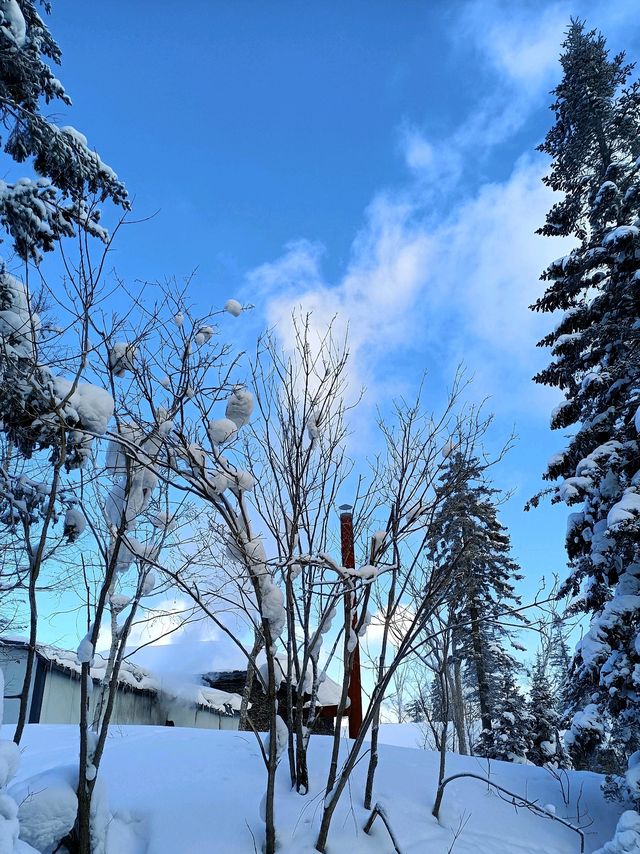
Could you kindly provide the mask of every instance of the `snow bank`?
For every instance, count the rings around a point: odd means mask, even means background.
[[[20,751],[18,746],[12,741],[0,739],[0,854],[38,854],[31,846],[19,839],[20,828],[18,810],[18,804],[13,796],[6,791],[6,787],[16,774],[20,763]],[[2,725],[4,706],[4,674],[0,668],[0,729]]]
[[[259,849],[265,828],[259,817],[259,806],[265,787],[265,770],[253,736],[249,733],[157,727],[116,727],[111,732],[101,770],[109,792],[110,808],[114,816],[107,833],[107,854],[131,854],[120,842],[125,820],[132,827],[137,817],[146,816],[147,854],[203,854],[214,851],[226,854],[252,854]],[[438,754],[426,750],[388,747],[381,745],[374,798],[383,803],[404,854],[447,854],[462,820],[464,828],[454,847],[455,854],[571,854],[579,852],[579,836],[548,817],[534,815],[491,793],[479,780],[461,779],[450,783],[444,795],[440,824],[431,815],[438,774]],[[568,804],[563,799],[560,783],[544,769],[492,761],[489,772],[493,781],[542,805],[551,813],[575,822],[576,802],[580,798],[580,814],[585,817],[586,853],[594,852],[614,836],[621,805],[603,801],[600,775],[568,771]],[[321,813],[314,805],[327,775],[332,740],[312,735],[309,754],[310,796],[304,799],[291,789],[287,773],[276,777],[276,816],[280,854],[312,853]],[[351,797],[344,796],[337,808],[329,839],[329,851],[353,854],[390,854],[389,837],[381,825],[369,837],[360,830],[369,814],[361,805],[368,762],[359,762],[352,777]],[[32,725],[26,731],[21,771],[27,778],[56,763],[60,754],[77,755],[77,727]],[[486,775],[489,763],[476,757],[447,756],[447,774],[469,772]],[[630,854],[631,848],[605,849],[603,854]],[[618,829],[624,833],[634,828],[628,816]],[[339,754],[344,760],[346,743]]]
[[[633,810],[627,810],[622,815],[619,820],[614,838],[593,854],[640,854],[640,814]]]
[[[76,766],[67,766],[46,771],[29,778],[11,788],[11,795],[20,805],[18,812],[21,838],[40,851],[49,850],[73,828],[77,812],[77,798],[76,791],[78,770]]]
[[[11,787],[10,794],[19,805],[18,812],[21,839],[40,852],[51,852],[59,842],[74,827],[77,811],[77,797],[78,765],[70,765],[48,769],[29,777]],[[108,806],[105,787],[99,778],[93,790],[91,810],[91,834],[93,854],[107,854],[107,839],[108,827],[112,817]]]

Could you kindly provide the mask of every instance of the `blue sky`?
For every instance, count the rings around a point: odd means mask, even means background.
[[[381,2],[218,2],[92,3],[57,0],[49,23],[64,52],[60,76],[75,104],[59,112],[61,123],[77,126],[127,183],[139,218],[158,212],[151,221],[127,229],[118,240],[113,262],[126,280],[180,277],[197,269],[194,296],[203,305],[221,305],[229,295],[255,304],[255,310],[232,327],[241,346],[267,324],[276,323],[286,344],[290,310],[300,304],[313,310],[319,323],[335,314],[351,327],[353,383],[367,386],[367,405],[356,428],[368,435],[367,418],[394,394],[414,389],[424,368],[428,371],[427,393],[436,405],[460,360],[475,377],[473,399],[487,398],[496,418],[491,440],[496,447],[515,428],[520,441],[496,473],[499,486],[515,491],[503,514],[527,578],[523,593],[531,596],[542,574],[563,573],[566,509],[545,507],[524,515],[523,502],[539,489],[547,458],[563,444],[547,427],[556,396],[529,381],[547,357],[533,346],[553,322],[526,309],[543,288],[537,277],[545,265],[568,247],[534,235],[553,199],[540,182],[547,161],[534,151],[551,122],[548,91],[558,81],[561,34],[572,14],[603,30],[613,51],[625,48],[632,59],[640,55],[640,35],[635,2]]]

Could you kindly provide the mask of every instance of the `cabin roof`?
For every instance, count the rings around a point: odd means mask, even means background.
[[[200,684],[187,677],[180,680],[169,678],[165,675],[153,673],[125,657],[121,664],[118,679],[118,688],[124,690],[129,690],[149,695],[162,695],[170,701],[194,705],[200,710],[227,715],[233,715],[240,710],[241,696],[232,694]],[[48,668],[63,672],[75,679],[80,679],[81,669],[76,653],[49,645],[38,643],[36,649],[36,656],[45,663]],[[93,682],[99,684],[104,680],[107,663],[107,655],[96,653],[90,672]],[[0,647],[28,650],[28,643],[23,639],[0,637]]]

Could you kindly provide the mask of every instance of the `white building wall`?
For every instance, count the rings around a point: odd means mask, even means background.
[[[175,726],[217,729],[238,729],[239,716],[224,715],[185,703],[177,702],[166,703],[162,697],[152,693],[129,690],[123,686],[118,689],[111,724],[133,724],[164,725],[169,719]],[[45,663],[45,678],[39,722],[55,724],[79,724],[80,698],[80,682],[77,676]],[[26,649],[0,645],[0,665],[5,675],[5,695],[18,694],[22,688],[26,663]],[[4,699],[4,723],[17,723],[19,700]],[[90,721],[99,695],[99,684],[94,682],[90,706]],[[33,687],[39,662],[36,658],[30,693],[30,710],[33,697]]]
[[[5,684],[4,717],[4,724],[17,724],[19,708],[19,699],[7,699],[7,695],[15,695],[21,692],[24,679],[26,663],[26,650],[19,648],[12,648],[0,646],[0,667],[3,671]],[[32,677],[30,695],[33,689],[33,675]]]
[[[80,681],[72,675],[55,668],[47,669],[39,722],[60,724],[65,723],[79,724],[80,706]],[[110,723],[117,724],[151,724],[164,725],[166,720],[156,695],[149,692],[139,692],[120,687],[117,693]],[[99,697],[100,685],[94,681],[90,705],[89,720],[92,720],[95,707]]]
[[[193,704],[177,701],[169,702],[165,707],[165,716],[166,720],[172,721],[175,726],[180,727],[189,727],[219,729],[221,728],[221,715],[214,711],[207,711],[198,707]],[[238,728],[238,718],[236,717],[236,724],[234,728]]]

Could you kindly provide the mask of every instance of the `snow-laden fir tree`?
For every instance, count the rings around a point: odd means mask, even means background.
[[[640,424],[640,159],[640,84],[628,82],[632,69],[622,54],[610,58],[603,35],[587,31],[582,22],[572,21],[563,44],[563,78],[554,92],[556,122],[539,148],[554,160],[544,183],[565,196],[551,208],[540,234],[572,236],[579,242],[569,255],[551,264],[541,277],[548,283],[545,293],[532,307],[537,311],[564,312],[557,326],[539,344],[551,348],[552,362],[536,376],[535,381],[561,389],[566,399],[551,415],[552,429],[573,430],[565,450],[552,458],[544,478],[555,481],[554,500],[576,506],[569,518],[566,542],[571,572],[561,592],[572,597],[571,610],[589,615],[590,625],[576,650],[571,677],[573,722],[569,739],[573,750],[584,753],[584,742],[594,747],[608,733],[607,717],[617,718],[618,748],[627,757],[637,750],[640,731],[640,457],[638,439]],[[640,785],[629,779],[634,796],[640,796]]]
[[[414,723],[420,723],[426,720],[425,711],[429,706],[429,702],[426,690],[420,689],[419,696],[411,700],[408,704],[406,709],[408,720]]]
[[[538,653],[532,673],[529,704],[531,745],[528,752],[527,759],[537,765],[555,768],[566,768],[570,765],[560,735],[560,715],[558,714],[556,700],[546,671],[545,662],[542,655]]]
[[[475,753],[486,758],[519,763],[527,762],[532,740],[531,719],[524,696],[516,684],[516,668],[509,668],[502,673],[501,696],[494,706],[493,711],[492,728],[484,728],[475,747]]]
[[[69,106],[72,102],[48,63],[59,64],[61,57],[60,49],[43,21],[33,0],[11,0],[0,4],[0,118],[7,132],[2,141],[3,150],[14,160],[20,163],[31,159],[36,174],[10,183],[0,180],[0,223],[10,235],[21,258],[39,260],[42,251],[52,250],[59,237],[72,234],[76,225],[105,240],[106,232],[99,223],[99,210],[86,199],[94,195],[101,200],[109,198],[118,205],[127,206],[127,194],[124,186],[112,169],[89,147],[86,138],[72,126],[59,127],[43,114],[42,107],[57,101]]]
[[[454,654],[465,662],[465,676],[477,697],[483,729],[491,729],[494,702],[501,692],[503,671],[515,665],[506,648],[506,643],[512,641],[512,630],[501,621],[508,610],[520,602],[514,590],[514,582],[520,578],[518,567],[510,554],[510,537],[498,519],[496,512],[501,493],[486,482],[480,458],[467,456],[459,449],[454,449],[447,459],[437,491],[445,496],[433,527],[437,534],[431,545],[433,558],[457,567],[455,579],[452,586],[450,603]],[[461,703],[461,698],[454,698],[454,702]]]
[[[441,678],[434,678],[431,683],[428,692],[428,707],[434,722],[440,724],[453,721],[453,717],[452,700],[443,689],[443,684]]]
[[[60,63],[60,50],[31,0],[12,0],[0,4],[0,118],[7,134],[2,139],[2,151],[17,163],[31,162],[35,176],[20,178],[12,183],[0,179],[0,227],[8,234],[18,255],[26,261],[40,261],[43,252],[51,250],[62,237],[73,235],[77,227],[106,242],[109,235],[100,223],[100,212],[95,203],[109,199],[127,209],[127,190],[114,172],[88,145],[85,137],[71,126],[60,127],[42,114],[43,107],[57,101],[70,106],[70,99],[48,63]],[[36,447],[60,446],[60,425],[63,421],[76,432],[67,436],[72,451],[68,457],[68,467],[77,467],[85,460],[90,440],[82,430],[103,433],[112,408],[111,398],[99,388],[92,391],[52,375],[42,350],[42,326],[33,292],[5,269],[4,261],[0,258],[0,383],[4,391],[0,403],[0,422],[9,441],[28,458]],[[15,168],[6,163],[4,174]]]
[[[544,667],[549,683],[553,698],[555,708],[562,719],[567,707],[568,685],[572,657],[567,639],[567,631],[560,619],[554,619],[546,644],[544,646]]]

